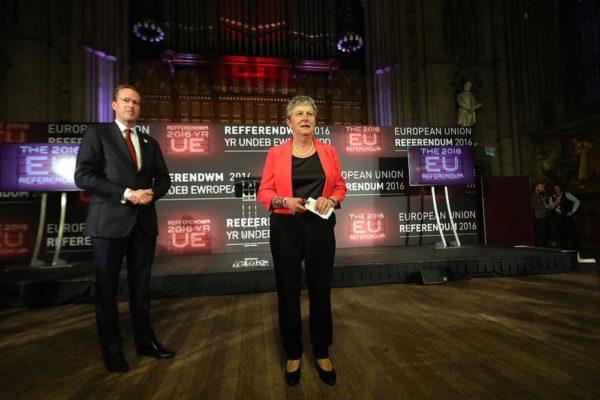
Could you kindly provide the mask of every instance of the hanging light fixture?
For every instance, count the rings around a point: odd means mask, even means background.
[[[353,13],[353,7],[352,0],[343,0],[341,4],[339,13],[341,24],[340,35],[336,45],[338,50],[343,53],[351,53],[359,50],[364,46],[364,41],[362,37],[358,32],[358,28]]]
[[[159,0],[138,0],[132,5],[131,12],[133,16],[132,21],[138,21],[133,24],[132,29],[135,36],[142,41],[152,43],[158,43],[165,39],[165,32],[160,23],[161,19],[161,10],[163,6]]]
[[[339,51],[346,53],[354,52],[359,50],[364,45],[363,38],[359,34],[352,31],[348,30],[340,37],[337,43],[337,47]]]
[[[163,40],[165,36],[163,29],[159,25],[148,18],[143,21],[136,22],[133,26],[133,32],[135,36],[144,41],[157,43]]]

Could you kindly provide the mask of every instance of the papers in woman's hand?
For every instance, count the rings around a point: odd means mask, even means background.
[[[315,210],[316,202],[316,200],[311,197],[309,197],[306,201],[304,205],[305,208],[310,211],[324,219],[328,219],[331,215],[333,212],[333,207],[328,210],[325,214],[321,214]]]

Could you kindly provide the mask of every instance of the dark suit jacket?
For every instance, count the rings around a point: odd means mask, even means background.
[[[147,235],[158,235],[156,212],[154,202],[167,193],[171,183],[169,173],[158,143],[150,136],[138,133],[141,157],[141,168],[138,172],[133,163],[123,136],[115,122],[108,124],[89,125],[80,146],[75,171],[75,182],[77,186],[92,193],[92,197],[86,224],[86,234],[93,237],[112,238],[123,238],[131,232],[136,221],[139,217],[142,228]],[[138,206],[128,202],[122,205],[121,200],[126,188],[134,189],[145,189],[152,188],[154,192],[154,201],[145,206]]]

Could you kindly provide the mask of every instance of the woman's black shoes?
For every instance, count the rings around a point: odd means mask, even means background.
[[[336,384],[336,373],[335,369],[328,371],[324,370],[317,362],[316,366],[319,377],[325,384],[332,386]],[[297,385],[301,378],[301,362],[298,367],[295,371],[289,372],[286,367],[285,373],[284,377],[287,384],[292,387]]]
[[[290,386],[294,386],[298,384],[301,378],[301,362],[300,364],[296,370],[291,372],[288,372],[286,367],[285,376],[286,383]]]
[[[336,373],[335,369],[331,370],[332,371],[327,371],[321,368],[317,361],[316,365],[319,376],[322,381],[328,385],[332,385],[331,386],[335,385],[336,381]]]

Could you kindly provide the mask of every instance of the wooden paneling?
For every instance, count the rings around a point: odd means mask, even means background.
[[[242,120],[242,103],[234,101],[231,105],[232,105],[232,122],[236,124],[241,124]]]
[[[257,103],[256,106],[256,122],[260,124],[265,124],[266,122],[266,110],[267,104],[263,103]]]
[[[281,115],[278,111],[279,108],[277,103],[269,103],[268,106],[268,122],[271,123],[277,123],[282,121],[285,117],[285,110],[283,110],[283,115]]]
[[[483,177],[482,186],[484,206],[485,232],[485,244],[490,245],[503,246],[526,245],[534,245],[533,213],[531,207],[531,195],[528,177],[517,176],[509,177]]]
[[[600,194],[596,193],[575,193],[581,202],[580,212],[579,210],[576,217],[577,230],[581,240],[581,249],[589,249],[600,250]]]
[[[332,61],[289,60],[274,58],[256,58],[236,56],[210,58],[194,55],[182,55],[167,51],[164,56],[166,65],[153,62],[138,62],[132,68],[133,83],[141,90],[144,101],[142,117],[145,121],[263,124],[280,124],[285,122],[285,108],[290,98],[299,94],[309,95],[316,100],[319,108],[319,124],[364,124],[366,120],[365,85],[363,76],[359,71],[347,70],[336,72],[336,63]]]
[[[228,103],[222,101],[218,103],[219,114],[219,118],[218,122],[226,123],[230,123],[231,121],[231,105]]]
[[[201,103],[201,107],[202,111],[201,114],[202,122],[211,122],[213,118],[213,103],[209,101],[202,101]]]
[[[251,102],[246,102],[242,104],[244,105],[244,123],[251,123],[255,121],[259,122],[260,118],[255,110],[257,110],[258,106],[258,104]],[[263,124],[264,122],[264,117],[263,119]]]

